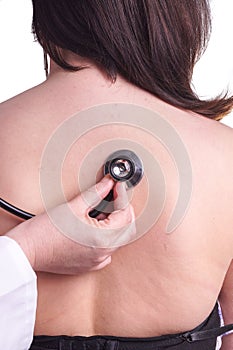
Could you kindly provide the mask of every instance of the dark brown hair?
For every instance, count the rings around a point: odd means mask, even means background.
[[[32,0],[33,6],[33,21],[32,26],[35,37],[49,55],[58,65],[67,70],[74,71],[84,68],[70,65],[64,58],[61,49],[65,49],[93,61],[104,69],[113,82],[119,74],[133,84],[149,92],[168,103],[183,109],[187,109],[213,119],[220,120],[225,114],[229,113],[233,105],[233,97],[219,96],[211,100],[201,100],[193,91],[191,87],[191,81],[194,65],[203,52],[208,41],[211,27],[211,18],[208,0]]]

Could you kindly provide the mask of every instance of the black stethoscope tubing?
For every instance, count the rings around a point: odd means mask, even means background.
[[[35,215],[25,211],[13,205],[6,201],[1,198],[0,199],[0,208],[1,208],[6,211],[22,219],[26,220],[30,219],[35,216]]]

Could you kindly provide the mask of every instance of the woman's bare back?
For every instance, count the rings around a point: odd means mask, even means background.
[[[77,183],[77,175],[82,167],[86,166],[85,157],[92,150],[105,142],[107,146],[106,154],[111,153],[111,140],[128,139],[141,145],[153,154],[163,170],[166,184],[166,200],[162,213],[148,233],[129,245],[122,247],[113,255],[111,265],[100,271],[87,273],[79,276],[65,276],[42,273],[38,273],[39,298],[35,334],[49,334],[86,335],[103,334],[144,337],[183,331],[193,328],[202,322],[211,312],[221,289],[233,253],[231,199],[233,195],[233,187],[231,183],[233,168],[231,161],[233,154],[232,130],[217,122],[192,113],[179,110],[157,99],[148,93],[131,85],[119,77],[113,86],[96,68],[92,68],[76,73],[66,73],[59,69],[44,83],[4,103],[0,108],[1,128],[0,132],[1,142],[1,197],[30,212],[39,213],[44,210],[40,196],[39,171],[42,152],[50,136],[60,124],[79,111],[98,104],[109,103],[129,103],[139,105],[154,111],[170,123],[180,136],[190,157],[192,168],[192,193],[188,208],[180,225],[170,234],[166,234],[166,227],[176,202],[179,189],[179,181],[176,167],[168,151],[161,142],[142,129],[135,129],[126,125],[108,126],[95,129],[81,137],[71,148],[64,163],[62,175],[64,190],[67,198],[72,198],[80,189]],[[132,201],[137,216],[141,214],[145,206],[148,188],[145,174],[143,181],[135,189]],[[2,234],[21,221],[1,211],[0,216]],[[93,174],[87,172],[85,186],[95,182],[98,167]],[[104,163],[105,153],[99,155],[99,167]]]

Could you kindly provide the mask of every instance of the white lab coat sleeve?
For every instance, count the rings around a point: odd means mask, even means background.
[[[36,275],[31,266],[28,260],[19,245],[11,238],[3,236],[0,239],[0,349],[9,350],[28,350],[32,341],[35,320],[37,297]]]

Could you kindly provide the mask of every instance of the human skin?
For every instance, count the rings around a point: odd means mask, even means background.
[[[176,168],[169,153],[159,140],[148,134],[145,130],[133,129],[128,125],[99,127],[82,136],[72,147],[66,158],[63,169],[63,179],[64,191],[68,199],[73,198],[80,190],[77,184],[77,176],[87,153],[104,142],[122,137],[135,141],[151,152],[162,168],[166,183],[166,200],[162,213],[151,229],[138,240],[122,247],[113,254],[111,264],[102,270],[73,276],[38,273],[38,285],[39,295],[35,331],[35,335],[90,335],[99,334],[135,337],[147,337],[189,330],[200,324],[211,312],[222,289],[227,270],[230,266],[233,254],[232,219],[233,131],[227,126],[188,111],[182,111],[169,105],[150,94],[130,84],[120,77],[112,84],[98,68],[91,64],[89,68],[75,73],[66,72],[52,64],[50,77],[42,84],[3,103],[0,108],[1,128],[0,132],[1,146],[1,179],[0,186],[1,197],[30,212],[38,214],[44,210],[40,195],[39,180],[39,167],[43,149],[54,131],[63,121],[80,111],[99,104],[110,103],[130,103],[148,108],[160,115],[178,132],[188,152],[192,164],[193,187],[189,206],[181,223],[171,234],[166,234],[166,226],[176,202],[179,186]],[[140,215],[147,197],[146,173],[144,178],[135,190],[130,204],[135,208],[136,218]],[[21,221],[1,211],[0,215],[2,235]],[[99,167],[94,175],[87,173],[85,186],[95,182]],[[104,163],[105,157],[100,155],[98,160],[100,165]],[[227,319],[233,323],[233,312]],[[107,150],[111,153],[111,147]],[[54,199],[54,205],[58,204]]]

